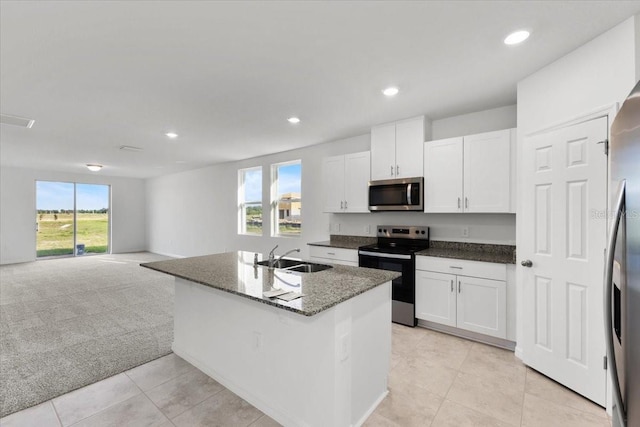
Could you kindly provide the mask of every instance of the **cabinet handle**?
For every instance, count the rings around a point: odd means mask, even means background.
[[[335,255],[335,253],[333,252],[327,252],[327,255]]]
[[[453,286],[454,286],[454,282],[452,278],[451,283],[451,292],[452,292],[454,291]]]
[[[461,293],[461,281],[458,281],[458,293]]]
[[[465,208],[468,208],[468,199],[469,198],[465,197]]]
[[[392,164],[390,167],[390,175],[393,176],[394,174],[394,169]]]
[[[461,199],[459,196],[457,199],[457,206],[459,210],[461,207]]]
[[[345,202],[341,201],[341,205],[340,209],[344,209],[343,203]]]
[[[400,175],[399,174],[399,167],[400,166],[396,165],[396,176]]]
[[[346,211],[347,207],[347,201],[344,201],[344,208]]]
[[[458,269],[462,270],[463,268],[464,267],[454,266],[450,266],[450,268],[454,269]]]

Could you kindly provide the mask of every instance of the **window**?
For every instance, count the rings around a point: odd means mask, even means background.
[[[272,203],[273,235],[278,236],[299,236],[301,233],[302,218],[301,213],[301,161],[297,160],[291,162],[276,164],[272,165]]]
[[[238,170],[239,186],[238,195],[239,221],[238,234],[259,235],[263,235],[262,218],[262,167],[243,169]]]

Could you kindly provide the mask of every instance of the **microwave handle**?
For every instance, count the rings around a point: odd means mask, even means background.
[[[407,185],[407,199],[408,205],[412,205],[411,192],[412,188],[412,184],[410,183],[408,184]]]
[[[613,344],[612,294],[613,280],[613,272],[614,256],[617,236],[621,219],[624,213],[622,212],[625,199],[625,187],[626,183],[623,179],[619,185],[615,201],[615,215],[610,229],[607,247],[607,254],[605,267],[604,300],[605,304],[604,311],[607,356],[611,367],[611,377],[613,385],[614,402],[617,402],[618,415],[622,421],[625,419],[624,414],[623,403],[617,371],[615,355]]]

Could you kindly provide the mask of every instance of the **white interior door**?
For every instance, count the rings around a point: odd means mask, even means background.
[[[603,145],[597,143],[607,139],[608,119],[604,117],[524,139],[521,195],[522,199],[521,232],[522,242],[518,249],[520,261],[531,260],[531,268],[522,267],[523,287],[523,357],[526,364],[601,405],[605,404],[606,372],[602,364],[605,353],[603,317],[603,287],[604,251],[606,244],[606,208],[607,160]]]

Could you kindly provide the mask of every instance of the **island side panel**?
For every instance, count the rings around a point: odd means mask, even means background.
[[[174,344],[173,348],[176,353],[285,426],[346,426],[360,423],[375,407],[386,392],[386,383],[390,354],[390,283],[380,286],[314,316],[307,317],[181,279],[176,279]],[[373,339],[379,342],[387,333],[388,328],[388,351],[375,351],[373,355],[364,353],[385,346],[364,342]],[[366,365],[378,367],[368,375],[379,378],[375,381],[360,372]],[[365,360],[362,367],[354,366]]]
[[[366,299],[360,300],[354,298],[352,308],[352,383],[352,415],[351,424],[355,426],[362,425],[367,418],[387,394],[387,383],[391,360],[392,327],[391,316],[392,311],[391,286],[390,282],[366,292]]]

